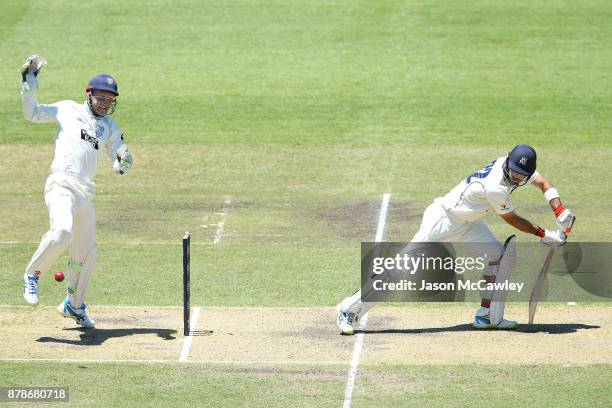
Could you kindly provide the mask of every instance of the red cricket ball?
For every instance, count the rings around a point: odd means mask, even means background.
[[[55,280],[58,282],[62,282],[64,279],[64,273],[61,271],[57,271],[55,274]]]

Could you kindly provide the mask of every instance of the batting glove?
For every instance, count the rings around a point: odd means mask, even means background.
[[[537,235],[540,237],[540,242],[548,246],[556,245],[560,246],[566,243],[567,236],[565,232],[561,230],[554,230],[556,231],[546,230],[538,227],[538,231]]]
[[[556,218],[556,222],[559,228],[563,231],[567,233],[571,232],[575,219],[574,215],[569,209],[565,209],[562,204],[554,210]]]

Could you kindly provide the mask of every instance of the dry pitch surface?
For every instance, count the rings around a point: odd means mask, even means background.
[[[385,364],[467,364],[471,363],[508,364],[574,364],[612,363],[612,307],[606,304],[577,306],[544,304],[539,308],[535,325],[520,325],[516,331],[479,331],[472,329],[470,322],[474,307],[466,304],[424,308],[414,304],[398,307],[377,307],[372,310],[366,327],[360,365]],[[107,361],[178,362],[184,345],[182,333],[182,309],[157,307],[91,307],[91,314],[99,327],[93,330],[77,329],[71,319],[62,319],[52,307],[37,308],[6,306],[0,308],[0,325],[4,339],[0,360],[60,360]],[[356,337],[340,336],[335,325],[335,310],[331,308],[274,308],[206,307],[201,309],[187,361],[238,364],[350,364]],[[527,309],[525,304],[509,304],[507,317],[526,321]]]

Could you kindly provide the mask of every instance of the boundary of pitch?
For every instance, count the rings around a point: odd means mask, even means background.
[[[180,242],[168,241],[137,241],[115,242],[111,242],[97,241],[97,245],[174,245],[179,246],[183,244],[179,241]],[[0,241],[0,245],[39,245],[40,242],[28,241]],[[217,244],[212,241],[198,242],[191,242],[191,245],[199,245],[212,246]],[[256,236],[282,236],[284,235],[264,234],[260,234]]]
[[[95,364],[100,363],[105,364],[117,363],[134,364],[206,364],[229,365],[259,365],[264,366],[268,365],[272,366],[279,365],[305,365],[318,366],[322,365],[331,366],[348,366],[350,363],[346,361],[336,361],[332,360],[326,361],[316,361],[298,360],[294,361],[286,360],[273,361],[259,360],[185,360],[141,359],[86,359],[64,358],[22,358],[0,357],[0,362],[37,363],[42,363],[46,362],[53,363],[90,363]]]
[[[335,306],[317,306],[287,307],[271,307],[249,306],[192,306],[192,308],[197,307],[204,310],[237,310],[241,309],[256,310],[332,310],[336,310]],[[88,304],[88,308],[108,308],[131,309],[178,309],[182,310],[183,306],[157,306],[135,305],[102,305]],[[55,309],[57,306],[48,305],[42,306],[18,305],[0,304],[0,308],[22,308],[34,310],[39,309]]]
[[[74,364],[78,363],[85,364],[89,363],[94,364],[112,364],[179,365],[186,364],[250,366],[333,366],[346,368],[351,363],[347,361],[327,360],[317,361],[297,360],[293,361],[287,360],[279,360],[275,361],[265,360],[194,360],[180,361],[176,359],[90,359],[64,358],[32,358],[0,357],[0,363],[48,363]],[[608,363],[534,363],[501,363],[491,362],[483,365],[500,367],[507,366],[523,367],[527,366],[531,367],[548,366],[555,366],[567,368],[572,367],[585,367],[595,365],[611,365]],[[466,365],[466,363],[424,364],[399,364],[373,363],[360,364],[364,367],[389,366],[451,366]],[[467,365],[473,365],[472,362]]]

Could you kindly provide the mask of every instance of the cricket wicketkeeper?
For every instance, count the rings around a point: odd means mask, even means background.
[[[39,104],[36,97],[38,86],[38,76],[46,61],[39,55],[31,55],[22,67],[22,106],[25,119],[39,123],[56,123],[57,129],[54,159],[51,166],[51,173],[46,182],[44,195],[49,214],[50,228],[43,236],[39,246],[25,270],[23,296],[28,304],[37,305],[39,301],[39,279],[57,260],[66,248],[70,247],[70,256],[67,268],[67,297],[57,308],[62,316],[75,319],[80,326],[93,329],[95,323],[87,314],[87,307],[84,302],[95,264],[97,255],[95,240],[95,212],[92,200],[96,191],[93,179],[105,151],[117,175],[124,174],[131,168],[133,159],[124,142],[123,132],[109,116],[114,112],[119,94],[116,80],[111,75],[98,75],[93,77],[86,88],[86,100],[80,104],[68,99],[51,104]]]
[[[571,211],[563,206],[558,192],[546,178],[536,171],[536,151],[529,145],[516,145],[506,157],[501,157],[491,162],[481,170],[469,176],[443,197],[437,198],[426,210],[419,230],[410,242],[451,242],[461,246],[475,257],[484,255],[477,251],[487,248],[486,256],[490,260],[484,277],[487,282],[500,282],[509,277],[515,264],[515,236],[509,237],[503,246],[494,236],[481,219],[489,212],[496,212],[509,224],[523,232],[535,235],[546,245],[561,245],[565,243],[566,235],[571,229],[575,218]],[[508,197],[517,187],[530,184],[542,191],[556,218],[558,230],[547,230],[535,225],[515,213]],[[505,297],[490,291],[482,294],[481,306],[476,312],[473,324],[475,328],[488,328],[511,329],[516,327],[516,321],[504,319]],[[353,334],[353,324],[376,303],[361,301],[361,290],[344,299],[338,306],[338,315],[337,324],[343,334]]]

